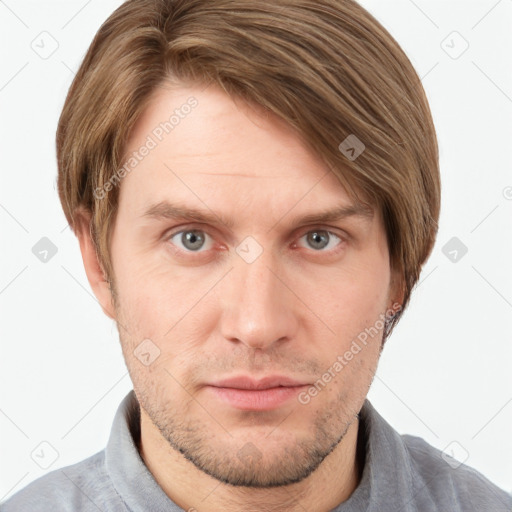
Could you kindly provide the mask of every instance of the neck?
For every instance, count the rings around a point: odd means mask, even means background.
[[[359,418],[353,421],[342,440],[309,477],[297,483],[279,487],[262,488],[237,487],[222,483],[198,469],[181,454],[172,448],[153,424],[145,412],[141,408],[141,423],[140,454],[158,484],[172,501],[185,510],[201,512],[227,512],[243,510],[247,512],[258,512],[262,510],[278,510],[282,512],[291,512],[308,510],[329,511],[348,499],[359,484],[364,463],[361,451],[364,442],[358,443]]]

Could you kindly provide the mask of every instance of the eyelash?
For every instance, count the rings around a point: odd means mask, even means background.
[[[313,253],[337,254],[348,239],[348,235],[337,234],[326,227],[316,226],[318,227],[313,226],[313,229],[303,232],[298,238],[299,240],[311,233],[320,231],[328,233],[331,238],[333,236],[339,239],[339,242],[334,249],[328,250],[324,250],[324,248],[318,250],[310,249]],[[205,234],[212,239],[214,239],[206,230],[195,227],[187,227],[171,233],[165,236],[165,240],[170,242],[175,247],[175,252],[188,255],[195,254],[201,255],[209,251],[206,250],[193,251],[176,247],[174,243],[169,241],[176,236],[187,232],[196,231]],[[297,245],[294,241],[293,248]],[[327,241],[329,246],[331,240]]]

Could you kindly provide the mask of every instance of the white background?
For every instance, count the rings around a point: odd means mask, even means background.
[[[416,435],[466,461],[508,492],[512,491],[512,331],[512,122],[512,1],[362,0],[361,4],[377,17],[403,47],[421,77],[430,102],[440,146],[442,185],[442,208],[438,240],[404,317],[387,343],[369,397],[379,412],[400,432]],[[98,27],[121,2],[112,0],[48,1],[0,0],[0,137],[1,151],[0,218],[2,241],[0,272],[1,349],[0,373],[0,501],[44,473],[82,460],[105,447],[116,407],[131,387],[120,349],[116,325],[103,315],[87,283],[77,242],[67,226],[56,192],[55,129],[68,87]],[[52,35],[59,48],[45,60],[31,48],[43,30]],[[44,264],[31,251],[41,237],[48,237],[59,251]],[[444,245],[455,236],[469,249],[455,264],[442,251]],[[37,465],[34,450],[43,466],[54,461],[46,471]],[[470,47],[455,59],[463,45],[463,37]],[[46,49],[52,44],[47,34]]]

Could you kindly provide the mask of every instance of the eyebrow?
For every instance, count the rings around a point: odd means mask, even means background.
[[[171,203],[167,201],[162,201],[152,205],[142,214],[142,218],[149,218],[157,220],[185,220],[203,223],[214,224],[219,222],[231,229],[235,226],[233,221],[211,211],[204,211]],[[362,203],[357,203],[306,214],[301,216],[293,217],[292,224],[307,224],[339,221],[349,217],[356,217],[365,220],[372,220],[375,211],[369,206]]]

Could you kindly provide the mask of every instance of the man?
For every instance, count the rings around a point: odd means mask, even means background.
[[[434,244],[439,213],[440,191],[436,135],[424,91],[411,63],[383,26],[352,0],[261,0],[131,0],[119,7],[99,30],[72,85],[59,122],[57,141],[60,198],[67,218],[78,237],[88,280],[105,313],[118,324],[122,349],[134,388],[119,407],[106,449],[77,464],[51,472],[20,491],[2,506],[2,511],[92,510],[113,511],[365,511],[511,511],[512,498],[468,466],[453,467],[422,439],[397,434],[366,399],[384,343],[406,308],[412,289]]]

